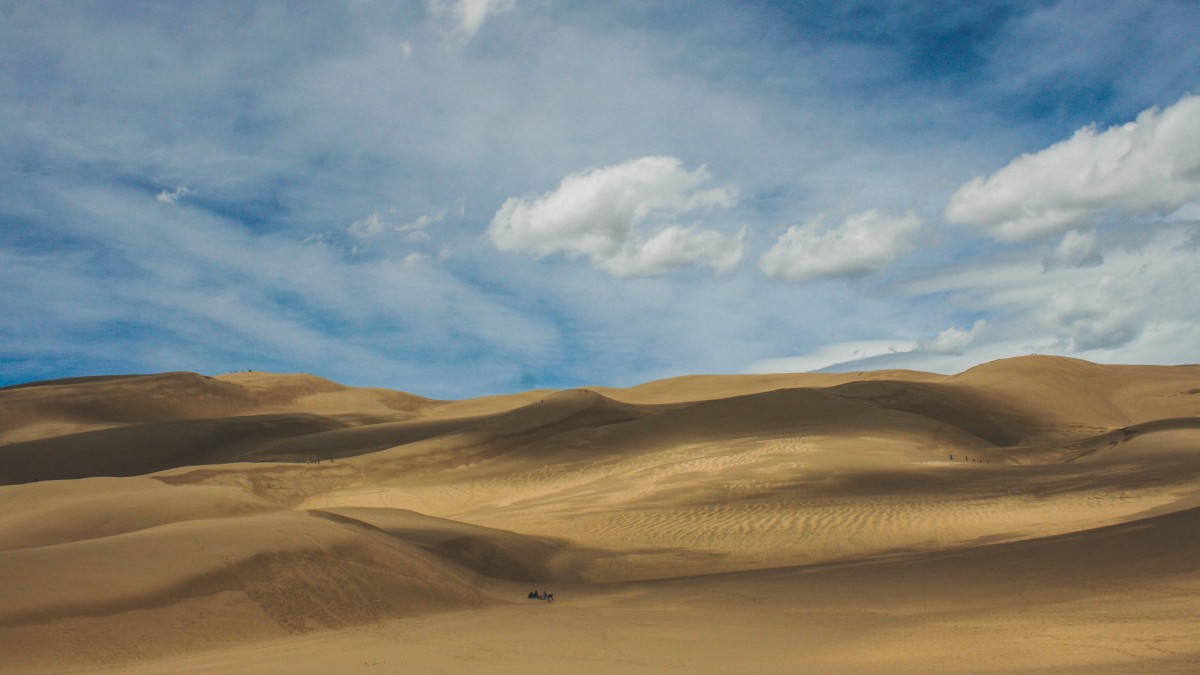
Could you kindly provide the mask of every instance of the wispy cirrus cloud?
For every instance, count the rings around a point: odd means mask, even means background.
[[[800,356],[771,358],[752,363],[744,372],[750,373],[814,372],[836,367],[845,364],[862,362],[879,356],[910,352],[918,346],[914,340],[861,340],[824,345],[818,349]]]
[[[472,38],[480,29],[489,15],[511,10],[516,5],[515,0],[428,0],[428,6],[433,15],[447,24],[451,31],[467,39]]]
[[[772,359],[821,353],[816,361],[952,369],[1029,350],[1137,362],[1196,361],[1200,317],[1185,299],[1196,295],[1199,200],[1192,198],[1162,220],[1159,215],[1190,195],[1191,108],[1200,66],[1200,6],[1190,0],[1102,4],[1080,0],[982,0],[949,8],[886,0],[822,3],[698,0],[681,13],[668,2],[582,3],[459,1],[296,3],[283,12],[274,2],[142,3],[7,3],[0,15],[0,262],[0,313],[14,318],[0,335],[0,380],[188,368],[212,372],[249,367],[315,371],[349,383],[392,386],[445,397],[498,392],[525,386],[616,384],[690,372],[727,372]],[[981,191],[956,198],[955,223],[943,207],[977,175]]]
[[[814,351],[798,356],[764,359],[751,364],[744,372],[753,373],[841,371],[882,368],[916,368],[929,367],[934,370],[960,370],[966,366],[945,364],[975,363],[977,342],[986,331],[988,321],[981,319],[975,321],[969,328],[947,327],[931,339],[923,340],[885,339],[860,340],[828,344]]]
[[[192,192],[185,186],[180,186],[172,191],[163,190],[156,195],[156,200],[162,203],[174,205],[180,198]]]
[[[1178,300],[1195,292],[1195,278],[1200,278],[1200,258],[1196,254],[1200,222],[1164,224],[1132,243],[1119,237],[1088,244],[1105,253],[1097,264],[1047,266],[1031,255],[1011,254],[995,260],[974,260],[905,284],[901,290],[906,296],[934,298],[948,311],[987,314],[986,328],[959,350],[958,366],[995,357],[997,345],[1010,350],[1069,355],[1103,361],[1140,362],[1139,353],[1172,362],[1194,362],[1195,345],[1179,337],[1200,327],[1200,306]]]
[[[408,239],[423,239],[428,237],[425,231],[427,227],[442,220],[447,215],[445,210],[433,215],[423,215],[412,221],[401,223],[393,222],[377,211],[373,211],[365,217],[352,223],[347,229],[347,233],[356,239],[371,239],[389,233],[405,234]]]

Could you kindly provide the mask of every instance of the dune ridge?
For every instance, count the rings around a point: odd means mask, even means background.
[[[315,376],[249,372],[210,377],[189,373],[81,378],[0,388],[0,577],[0,671],[33,672],[65,669],[227,670],[244,663],[266,671],[265,654],[316,673],[351,642],[382,663],[441,666],[446,654],[470,655],[464,644],[482,644],[501,656],[494,671],[528,671],[534,662],[501,644],[521,627],[582,645],[546,670],[582,670],[605,663],[595,636],[636,615],[650,637],[627,635],[643,672],[721,665],[721,669],[776,671],[792,663],[845,671],[959,670],[982,659],[989,669],[1191,672],[1200,666],[1200,585],[1200,366],[1109,366],[1056,357],[1022,357],[985,364],[952,376],[911,372],[685,376],[622,389],[599,387],[443,402],[391,390],[349,388]],[[951,649],[934,635],[951,624],[1028,648],[1020,660],[1001,646]],[[727,653],[752,630],[775,646],[742,664]],[[709,647],[658,654],[678,630],[704,636]],[[552,606],[526,600],[525,591],[552,586],[563,598]],[[449,643],[430,630],[469,631],[478,642]],[[800,640],[808,651],[795,653],[796,629],[827,637]],[[298,647],[314,649],[301,664],[282,656]],[[1131,647],[1107,650],[1118,626]],[[872,648],[854,642],[853,626],[873,636]],[[715,633],[731,616],[748,625]],[[749,616],[746,598],[764,612]]]

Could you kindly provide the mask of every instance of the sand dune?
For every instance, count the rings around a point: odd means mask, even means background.
[[[346,387],[314,376],[240,373],[211,378],[187,373],[66,380],[0,390],[0,672],[116,669],[123,672],[447,670],[613,672],[980,671],[1196,672],[1200,662],[1200,367],[1105,366],[1050,356],[995,361],[954,376],[910,372],[681,377],[633,387],[543,391],[462,401],[436,401],[400,392]],[[533,587],[556,591],[553,605],[524,598]]]
[[[417,396],[387,390],[350,388],[310,375],[279,375],[251,372],[211,377],[188,373],[80,378],[26,384],[0,389],[0,418],[6,421],[0,429],[0,443],[34,440],[79,432],[150,423],[279,413],[344,414],[358,419],[403,418],[433,402]]]

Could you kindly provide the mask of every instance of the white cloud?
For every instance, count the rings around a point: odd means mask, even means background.
[[[813,372],[844,364],[886,355],[910,352],[918,347],[918,343],[910,340],[861,340],[829,344],[820,347],[804,355],[760,360],[750,365],[745,372],[750,373]]]
[[[826,370],[846,371],[893,368],[940,369],[949,365],[951,371],[956,369],[955,364],[965,363],[967,367],[974,364],[971,360],[962,358],[977,342],[986,329],[988,322],[980,318],[968,329],[948,327],[931,340],[866,340],[842,342],[825,345],[801,356],[764,359],[752,364],[744,371],[750,373],[810,372]]]
[[[1025,337],[995,341],[980,342],[972,345],[961,353],[939,352],[931,349],[917,348],[884,353],[831,365],[823,369],[827,372],[844,372],[901,369],[948,374],[958,373],[978,364],[1022,354],[1066,354],[1056,348],[1053,338]]]
[[[429,263],[432,261],[432,257],[427,254],[419,252],[412,252],[405,256],[402,262],[402,266],[407,269],[413,269]]]
[[[477,33],[489,15],[510,10],[515,6],[515,0],[429,0],[428,7],[435,17],[448,22],[455,32],[469,39]]]
[[[348,228],[348,233],[357,238],[371,238],[383,233],[390,226],[377,212],[373,212],[365,218],[351,224]]]
[[[823,217],[818,217],[801,226],[793,226],[780,236],[774,245],[760,260],[760,268],[769,276],[798,281],[826,277],[856,277],[880,271],[890,262],[913,247],[913,239],[922,226],[921,220],[912,212],[900,218],[894,218],[877,208],[848,217],[841,225],[826,228]]]
[[[960,188],[950,199],[945,210],[946,221],[981,228],[1000,241],[1028,240],[1094,224],[1112,210],[1129,216],[1165,216],[1200,197],[1200,96],[1188,96],[1163,111],[1152,108],[1141,113],[1135,121],[1100,132],[1093,126],[1082,128],[1070,138],[1037,153],[1023,155],[989,177],[977,177]]]
[[[1104,275],[1096,283],[1069,287],[1053,294],[1043,311],[1044,322],[1055,329],[1064,348],[1074,352],[1083,352],[1096,349],[1110,349],[1127,344],[1139,335],[1145,323],[1144,304],[1136,299],[1146,291],[1136,278]]]
[[[599,263],[600,267],[619,277],[647,276],[685,267],[701,260],[718,271],[726,271],[736,266],[742,258],[744,231],[732,236],[713,231],[671,226],[661,231],[643,244],[624,247],[618,254]]]
[[[918,344],[916,351],[940,354],[955,354],[960,355],[964,353],[968,347],[974,343],[987,326],[987,320],[980,319],[975,322],[970,329],[963,329],[955,327],[950,327],[942,331],[931,341],[923,341]]]
[[[557,189],[538,196],[514,197],[504,201],[487,230],[494,245],[501,250],[533,252],[539,258],[555,253],[589,256],[595,266],[617,276],[646,276],[700,262],[724,271],[737,264],[742,254],[742,235],[726,235],[716,231],[668,224],[677,216],[704,208],[729,207],[735,202],[735,191],[729,187],[699,189],[710,177],[704,166],[688,172],[678,158],[651,156],[611,166],[571,174],[563,179]]]
[[[987,327],[962,352],[977,359],[980,353],[994,353],[991,344],[1029,344],[1023,352],[1055,353],[1102,361],[1134,363],[1195,362],[1195,343],[1167,344],[1163,335],[1193,333],[1200,324],[1200,304],[1186,301],[1197,294],[1200,275],[1200,258],[1196,254],[1194,224],[1175,223],[1158,228],[1136,246],[1109,247],[1095,266],[1040,266],[1032,260],[973,261],[959,271],[942,274],[908,286],[903,290],[915,296],[940,296],[939,305],[989,314]]]
[[[914,42],[846,40],[807,24],[786,40],[761,40],[779,18],[735,3],[697,3],[687,26],[590,3],[502,3],[423,0],[417,3],[317,3],[287,14],[260,3],[230,19],[190,2],[167,12],[112,13],[102,5],[80,5],[66,23],[52,5],[31,3],[0,50],[28,67],[0,88],[0,165],[11,167],[0,190],[4,219],[33,229],[5,240],[23,254],[27,241],[47,260],[0,298],[7,315],[39,318],[25,351],[5,351],[47,369],[42,332],[61,335],[60,375],[153,370],[143,355],[169,344],[180,358],[158,360],[166,370],[257,356],[292,370],[326,368],[323,374],[459,396],[498,392],[510,370],[557,374],[556,385],[607,384],[689,372],[728,372],[760,358],[808,353],[823,341],[875,336],[921,338],[949,349],[978,316],[989,321],[960,356],[925,352],[887,353],[877,358],[962,363],[1073,339],[1044,308],[1056,290],[1095,282],[1101,269],[1123,279],[1121,243],[1160,233],[1096,229],[1101,265],[1082,268],[1089,241],[1060,232],[1034,248],[978,246],[964,232],[921,254],[931,285],[945,286],[957,269],[977,276],[930,296],[906,295],[899,279],[875,277],[853,284],[778,284],[745,263],[724,274],[680,274],[617,282],[609,274],[646,274],[684,264],[725,269],[741,256],[758,259],[786,227],[826,211],[830,227],[873,206],[901,216],[912,203],[946,198],[971,177],[997,171],[1024,150],[1041,150],[1092,119],[1111,120],[1134,101],[1175,102],[1193,82],[1199,50],[1178,2],[1121,10],[1122,19],[1157,14],[1156,29],[1127,30],[1108,10],[1080,12],[1086,1],[1058,2],[1042,33],[1017,33],[998,23],[967,74],[937,74],[944,87],[910,77]],[[715,177],[692,192],[735,182],[748,198],[736,211],[653,208],[601,253],[555,249],[502,256],[478,235],[506,198],[552,191],[568,173],[652,154],[681,157],[689,174],[704,160]],[[1109,360],[1196,360],[1195,251],[1168,287],[1146,285],[1144,328],[1130,343],[1094,352]],[[458,200],[476,217],[399,232],[394,229]],[[1167,259],[1149,245],[1139,260],[1159,279]],[[1200,203],[1176,210],[1176,220],[1200,220]],[[110,191],[121,195],[120,208],[93,207]],[[81,181],[99,191],[70,207]],[[419,247],[398,245],[426,232],[434,236]],[[1082,344],[1116,344],[1092,338],[1077,324]],[[184,183],[205,195],[171,196]],[[120,355],[120,362],[93,359],[101,350]],[[1063,240],[1052,270],[1041,266]],[[178,40],[178,24],[193,26],[186,41]],[[733,234],[746,225],[745,253]],[[768,239],[751,236],[781,222]],[[733,53],[737,63],[704,57]]]
[[[156,195],[156,200],[162,203],[174,205],[182,196],[189,194],[191,190],[185,186],[179,186],[173,191],[169,192],[165,190],[160,192]]]
[[[1073,230],[1066,234],[1059,244],[1051,257],[1043,261],[1043,266],[1047,269],[1063,266],[1074,267],[1090,267],[1102,264],[1103,259],[1097,250],[1097,236],[1094,230],[1085,231]]]
[[[413,239],[423,238],[425,228],[432,224],[441,220],[445,215],[445,211],[433,216],[423,215],[413,221],[406,223],[392,223],[382,216],[377,211],[373,211],[366,217],[353,223],[347,228],[347,232],[352,236],[359,239],[370,239],[388,232],[409,233],[408,238]]]

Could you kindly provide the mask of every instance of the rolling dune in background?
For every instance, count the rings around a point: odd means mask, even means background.
[[[796,672],[1200,671],[1200,366],[1105,366],[1056,357],[1024,357],[988,363],[951,377],[913,371],[682,377],[630,387],[530,392],[462,401],[437,401],[390,390],[350,388],[309,375],[241,373],[212,378],[186,373],[59,380],[0,390],[0,671],[238,672]],[[554,604],[527,600],[533,587],[557,594]]]

